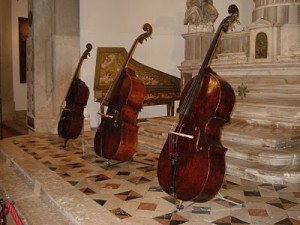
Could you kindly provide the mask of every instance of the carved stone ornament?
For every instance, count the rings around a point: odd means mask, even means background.
[[[188,32],[214,32],[214,27],[213,25],[219,14],[215,7],[213,5],[213,0],[187,0],[186,4],[187,8],[185,13],[184,24],[188,26]]]

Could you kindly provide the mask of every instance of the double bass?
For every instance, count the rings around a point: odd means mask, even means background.
[[[230,16],[226,17],[221,23],[218,28],[197,75],[188,82],[182,91],[178,109],[177,111],[179,116],[175,130],[169,132],[168,137],[159,156],[157,173],[160,186],[167,193],[182,201],[189,201],[204,202],[213,198],[222,186],[225,174],[225,154],[227,149],[222,146],[220,139],[221,131],[221,127],[229,121],[231,113],[235,103],[235,95],[233,89],[229,84],[210,68],[210,62],[215,49],[222,32],[226,32],[233,23],[237,20],[239,15],[237,6],[231,4],[228,9]]]
[[[66,147],[66,144],[69,139],[74,139],[78,138],[78,137],[81,132],[83,128],[83,121],[84,117],[83,113],[87,103],[89,96],[89,89],[85,83],[79,77],[80,72],[79,72],[84,59],[85,59],[89,56],[92,49],[92,44],[88,43],[85,50],[80,59],[75,72],[72,79],[71,83],[64,101],[66,107],[61,107],[61,114],[57,129],[59,136],[65,139],[63,147]]]
[[[115,79],[103,102],[108,102],[107,110],[106,114],[101,114],[101,122],[96,132],[94,140],[94,149],[97,154],[105,158],[121,161],[127,161],[131,159],[136,150],[137,144],[137,135],[138,131],[137,120],[138,114],[143,105],[145,94],[145,87],[142,81],[138,78],[133,70],[128,67],[128,64],[139,42],[141,45],[152,33],[152,28],[150,24],[146,23],[143,26],[144,33],[137,37],[133,44],[123,65],[119,73]]]

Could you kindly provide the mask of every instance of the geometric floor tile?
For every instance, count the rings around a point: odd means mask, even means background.
[[[66,178],[66,177],[70,177],[71,176],[67,173],[59,173],[59,175]]]
[[[120,186],[120,184],[106,183],[105,183],[103,187],[103,188],[114,189],[118,189]]]
[[[139,204],[138,209],[144,210],[148,210],[153,211],[156,209],[157,205],[158,204],[150,203],[143,203],[143,202]]]
[[[153,218],[155,220],[160,223],[164,225],[168,224],[173,225],[177,225],[182,224],[188,222],[188,220],[181,216],[175,213],[169,213],[167,214]]]
[[[115,175],[128,176],[130,175],[130,172],[128,171],[120,171]]]
[[[209,207],[204,207],[194,206],[192,210],[192,213],[199,214],[207,214],[207,215],[211,214],[211,208]]]
[[[79,182],[77,181],[68,181],[72,186],[76,186]]]
[[[287,187],[286,185],[278,184],[262,183],[264,184],[259,185],[259,187],[261,187],[271,190],[279,191]]]
[[[131,190],[132,191],[128,191],[121,193],[115,194],[115,196],[121,199],[121,200],[126,201],[134,199],[141,198],[142,196],[136,192]]]
[[[137,153],[134,158],[140,162],[149,162],[154,166],[144,165],[130,161],[113,166],[107,166],[109,161],[95,154],[93,149],[88,151],[86,157],[82,156],[81,145],[81,140],[70,140],[67,147],[63,149],[60,147],[64,141],[53,135],[46,135],[34,138],[19,137],[14,143],[30,156],[35,158],[37,162],[41,163],[60,177],[65,182],[84,193],[101,207],[105,208],[119,218],[125,221],[129,217],[153,219],[153,224],[171,225],[182,224],[197,224],[201,225],[204,220],[206,225],[210,220],[213,225],[248,225],[251,218],[255,224],[263,225],[260,220],[266,221],[271,225],[300,225],[299,221],[294,217],[299,211],[300,192],[298,186],[293,186],[278,184],[252,182],[236,177],[226,177],[219,193],[227,193],[224,197],[220,194],[210,201],[201,203],[190,201],[180,203],[178,199],[164,192],[157,181],[157,164],[160,153],[145,149],[140,149],[141,153]],[[286,215],[293,214],[292,218],[279,217],[277,221],[273,218],[267,219],[271,216],[276,216],[277,211]],[[141,212],[130,215],[136,208]],[[94,134],[91,139],[93,142]]]
[[[261,195],[259,191],[244,191],[244,195],[248,197],[261,197]]]
[[[230,181],[226,181],[226,179],[222,186],[223,189],[230,189],[235,188],[241,185],[234,183]]]
[[[252,216],[257,216],[261,217],[263,216],[267,217],[268,215],[267,210],[263,209],[248,209],[249,215]]]
[[[300,225],[300,221],[298,220],[299,221],[289,218],[285,218],[287,219],[284,219],[278,222],[274,223],[274,225]]]
[[[100,175],[96,175],[87,177],[87,179],[92,180],[90,181],[96,182],[110,179],[110,178],[103,174],[98,174]]]
[[[215,221],[213,221],[213,224],[218,225],[235,225],[250,224],[237,218],[232,216],[226,216],[228,217],[224,217]]]
[[[80,188],[79,190],[88,195],[93,194],[97,193],[96,192],[89,188]]]
[[[288,209],[297,205],[297,203],[281,198],[276,199],[278,198],[274,199],[270,201],[266,202],[266,203],[284,210]]]
[[[282,190],[288,186],[280,184],[279,184],[275,184],[273,185],[276,191],[278,191]]]
[[[121,219],[124,219],[132,216],[125,211],[120,208],[115,208],[117,209],[113,209],[109,211],[114,214],[116,216]]]
[[[174,196],[169,196],[169,195],[165,197],[162,198],[165,200],[175,205],[176,203],[176,198],[172,197]]]
[[[238,199],[228,196],[223,196],[225,197],[221,196],[223,197],[217,198],[214,200],[213,201],[225,207],[229,208],[239,205],[237,206],[241,206],[243,207],[244,202]]]
[[[95,199],[93,200],[99,204],[99,205],[104,206],[104,204],[108,201],[105,200]]]
[[[150,192],[163,192],[162,188],[159,186],[150,186],[148,190]]]
[[[300,198],[300,192],[293,192],[294,197],[296,198]]]
[[[134,184],[141,184],[145,183],[150,182],[150,180],[142,176],[140,177],[136,177],[128,179],[126,180]]]

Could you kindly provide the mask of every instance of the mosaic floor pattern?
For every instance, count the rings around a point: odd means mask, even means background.
[[[92,145],[94,135],[86,134],[83,147],[81,138],[69,141],[66,148],[62,149],[63,140],[56,135],[47,134],[41,135],[26,135],[13,138],[13,143],[42,164],[61,177],[67,182],[82,192],[117,217],[125,221],[133,217],[142,224],[165,225],[190,224],[240,225],[244,224],[275,225],[300,225],[300,184],[294,184],[286,185],[266,183],[258,183],[241,179],[236,177],[227,176],[225,181],[219,193],[213,200],[204,203],[188,202],[181,203],[161,190],[157,180],[156,169],[159,153],[139,148],[133,159],[139,162],[131,161],[114,165],[115,161],[109,162],[105,159],[95,155]]]

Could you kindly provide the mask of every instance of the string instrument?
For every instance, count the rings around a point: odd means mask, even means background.
[[[94,148],[96,153],[101,156],[108,159],[112,159],[120,161],[126,161],[131,160],[137,146],[137,134],[138,130],[137,121],[138,113],[141,109],[144,101],[145,93],[145,87],[143,83],[136,75],[134,71],[127,66],[139,42],[141,45],[152,33],[152,28],[150,24],[146,23],[143,26],[144,33],[139,36],[134,42],[130,50],[122,68],[113,83],[108,93],[103,102],[108,102],[108,106],[106,114],[101,114],[101,122],[96,132],[94,140]]]
[[[63,147],[65,147],[68,139],[77,139],[82,130],[83,126],[83,121],[84,117],[83,113],[87,103],[89,96],[89,90],[87,86],[84,81],[79,78],[79,72],[84,59],[86,59],[90,54],[91,48],[92,50],[92,46],[89,42],[86,46],[86,49],[82,55],[78,64],[71,83],[64,101],[66,107],[61,107],[61,114],[60,119],[58,125],[58,135],[66,140]]]
[[[231,86],[211,69],[209,65],[214,51],[222,32],[227,32],[228,28],[237,20],[239,15],[237,6],[232,5],[227,9],[230,15],[223,20],[218,28],[202,64],[198,74],[187,83],[182,92],[179,104],[178,111],[179,118],[174,131],[170,131],[167,139],[159,156],[157,173],[160,186],[164,191],[180,200],[187,201],[193,200],[199,202],[204,202],[209,200],[215,196],[219,190],[223,182],[225,173],[225,156],[226,148],[223,147],[220,140],[221,127],[230,120],[230,116],[235,102],[235,95]]]

